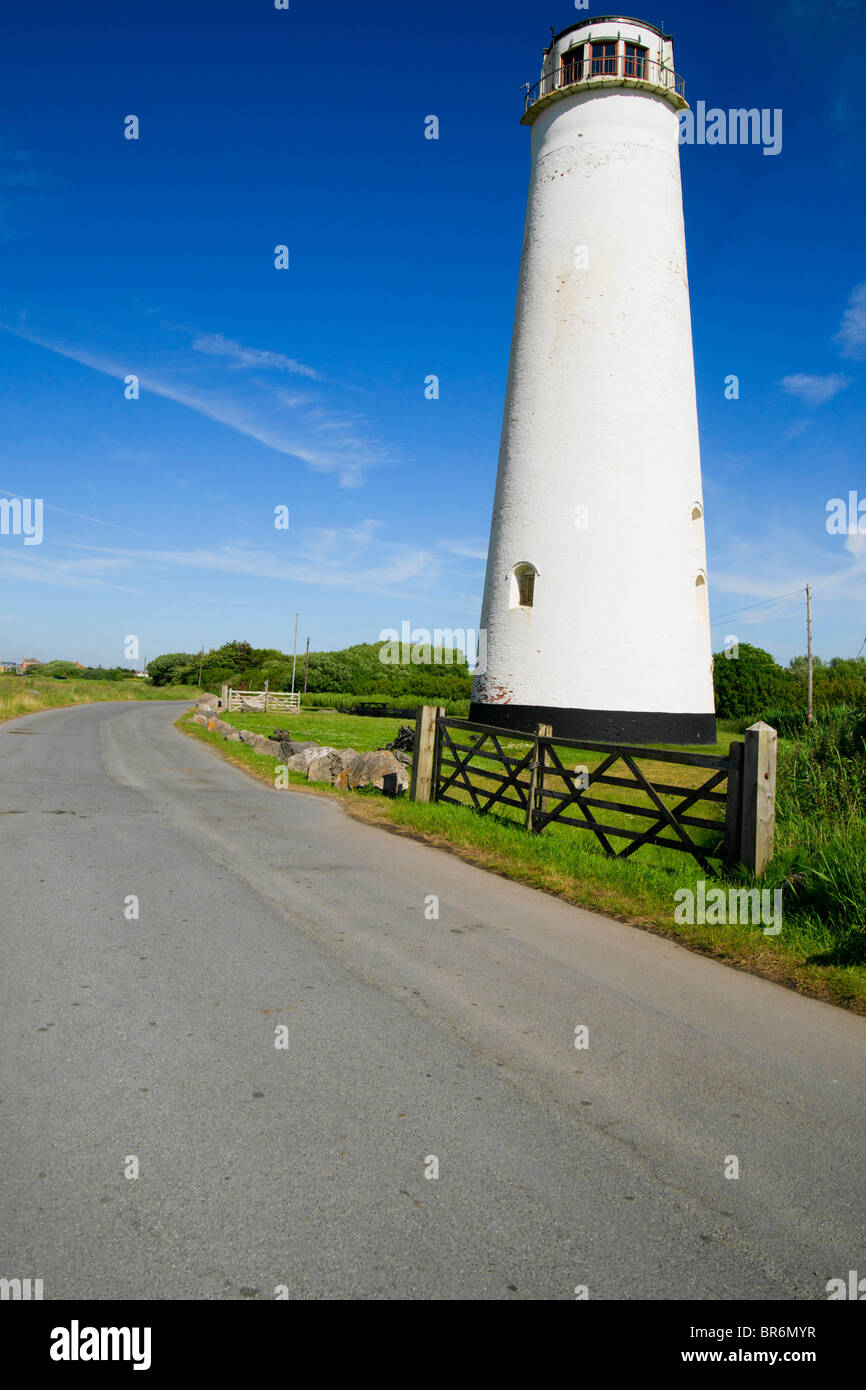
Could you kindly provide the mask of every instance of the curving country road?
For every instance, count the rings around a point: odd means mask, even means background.
[[[43,1279],[45,1299],[272,1299],[281,1285],[291,1298],[573,1299],[579,1285],[594,1299],[824,1299],[826,1280],[866,1267],[863,1092],[866,1021],[700,957],[668,942],[480,871],[444,853],[354,821],[331,799],[276,791],[254,781],[172,726],[183,706],[145,703],[69,708],[0,725],[0,861],[2,865],[2,1103],[0,1276]],[[589,1027],[589,1049],[575,1050],[575,1026]],[[439,897],[439,920],[424,917],[428,896]],[[725,1178],[726,1157],[739,1158],[740,1178]],[[425,1159],[436,1157],[439,1179],[425,1178]],[[130,896],[139,898],[139,920],[126,918]],[[279,1025],[287,1025],[287,1047],[275,1047]]]

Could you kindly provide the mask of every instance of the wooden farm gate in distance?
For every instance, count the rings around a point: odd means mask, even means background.
[[[550,824],[563,824],[594,834],[606,856],[626,858],[648,845],[690,854],[712,876],[712,859],[743,864],[760,876],[773,855],[775,814],[776,732],[762,722],[747,729],[744,743],[733,743],[727,756],[557,738],[549,725],[539,725],[534,735],[445,717],[444,710],[427,706],[418,711],[411,798],[471,806],[481,815],[503,806],[518,810],[525,830],[539,834]],[[698,787],[648,775],[642,763],[670,765],[673,780],[677,765],[701,770]],[[564,764],[562,750],[581,750],[598,759],[595,766]],[[608,787],[628,790],[634,800],[608,799],[597,794]],[[637,824],[611,823],[610,814],[637,818]],[[507,752],[503,744],[525,743],[525,753]],[[691,832],[695,829],[715,834],[697,841]],[[676,798],[671,806],[663,798]]]
[[[245,710],[251,712],[267,712],[300,713],[301,693],[281,692],[270,692],[267,687],[261,691],[233,689],[223,685],[220,706],[227,711]]]

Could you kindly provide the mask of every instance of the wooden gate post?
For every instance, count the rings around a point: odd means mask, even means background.
[[[223,684],[221,690],[220,707],[224,710],[228,710],[229,700],[229,688],[228,684]]]
[[[266,679],[264,686],[264,711],[268,713],[269,707],[269,679]]]
[[[746,729],[742,779],[742,810],[739,860],[758,877],[762,876],[774,853],[777,732],[764,722],[759,722]]]
[[[546,724],[539,724],[536,729],[533,763],[532,764],[525,822],[525,829],[530,832],[535,830],[534,822],[536,811],[543,809],[543,799],[539,794],[544,784],[545,746],[539,741],[545,737],[552,737],[553,732],[552,725]]]
[[[732,866],[740,861],[740,850],[742,815],[742,779],[744,743],[735,742],[730,745],[728,756],[729,763],[726,793],[725,822],[725,861]]]
[[[428,802],[435,798],[434,774],[437,739],[437,719],[445,713],[444,707],[423,706],[419,708],[416,719],[415,738],[410,787],[410,800],[421,802]]]

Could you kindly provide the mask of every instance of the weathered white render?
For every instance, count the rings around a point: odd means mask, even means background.
[[[643,22],[616,17],[587,20],[562,32],[545,52],[541,83],[528,94],[524,123],[531,126],[531,177],[481,623],[487,634],[487,671],[475,678],[472,718],[523,729],[548,721],[562,737],[714,741],[715,731],[700,459],[678,145],[678,112],[686,107],[672,64],[671,40]],[[592,43],[616,44],[604,55]]]

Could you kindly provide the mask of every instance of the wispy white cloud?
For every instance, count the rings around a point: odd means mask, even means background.
[[[780,598],[779,604],[741,612],[731,622],[744,625],[762,624],[798,602],[805,592],[805,584],[811,581],[817,598],[862,605],[866,576],[866,536],[831,537],[825,533],[817,544],[800,535],[779,529],[762,537],[759,544],[741,542],[733,546],[710,570],[710,588],[714,611],[724,611],[736,606],[728,597],[738,596],[746,606]]]
[[[332,537],[326,532],[319,546],[315,532],[292,558],[283,558],[271,550],[234,543],[213,547],[126,550],[88,546],[81,548],[109,559],[121,568],[142,574],[163,570],[204,570],[265,579],[273,583],[284,581],[397,597],[404,597],[405,586],[423,578],[426,586],[435,572],[434,555],[400,543],[376,542],[375,554],[371,557],[369,548],[374,534],[345,530]]]
[[[814,419],[812,417],[792,423],[784,432],[783,439],[786,443],[798,437],[814,423]]]
[[[296,360],[274,352],[247,348],[218,334],[205,334],[196,338],[193,344],[194,349],[202,353],[228,358],[234,367],[261,367],[298,374],[317,381],[322,381],[321,374],[314,369]]]
[[[0,547],[0,575],[5,581],[14,579],[27,582],[76,589],[108,589],[128,593],[141,594],[141,589],[109,581],[105,576],[118,573],[127,568],[121,559],[110,554],[70,559],[54,559],[39,552],[11,551]]]
[[[312,472],[336,475],[342,488],[360,487],[369,468],[399,462],[395,454],[371,435],[367,422],[355,413],[347,415],[316,396],[311,419],[305,412],[308,396],[293,400],[291,394],[259,383],[249,388],[239,388],[237,375],[207,386],[189,384],[185,378],[191,374],[190,363],[178,362],[170,369],[152,370],[136,363],[133,350],[123,363],[85,347],[54,341],[22,327],[0,323],[0,328],[58,355],[122,382],[134,369],[143,392],[149,392],[187,408],[281,454],[301,460]],[[327,425],[329,437],[323,442],[319,434]]]
[[[487,558],[488,547],[486,543],[476,539],[459,539],[457,540],[440,540],[439,546],[450,554],[483,561]]]
[[[823,376],[809,375],[800,373],[787,376],[781,380],[781,387],[789,394],[796,396],[809,406],[816,407],[829,401],[850,384],[850,378],[839,374],[830,374]]]
[[[85,514],[81,514],[46,502],[42,499],[45,510],[52,511],[77,519],[82,520],[98,525],[153,539],[159,539],[153,533],[147,532],[118,523],[111,522]],[[0,495],[23,500],[20,494],[10,492],[4,489],[0,489]]]
[[[843,356],[858,360],[866,357],[866,281],[859,284],[852,290],[839,332],[834,339],[841,347]]]

